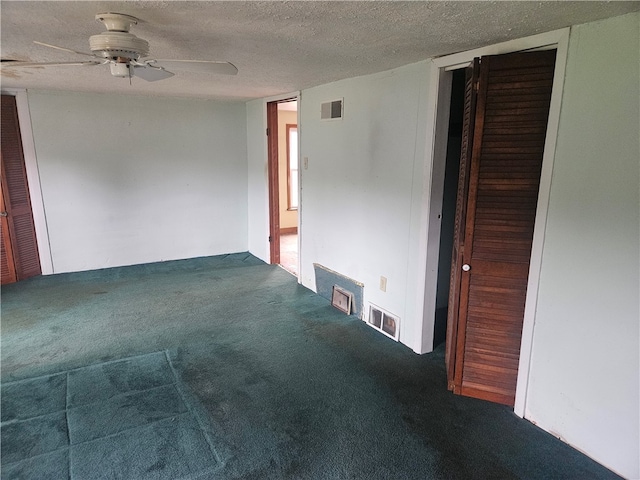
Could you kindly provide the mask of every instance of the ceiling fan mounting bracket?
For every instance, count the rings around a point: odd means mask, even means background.
[[[96,20],[103,23],[106,27],[108,31],[123,32],[129,32],[131,25],[135,25],[139,22],[137,18],[129,15],[110,12],[97,14],[95,17]]]

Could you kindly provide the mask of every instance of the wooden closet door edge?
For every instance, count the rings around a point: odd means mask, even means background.
[[[3,244],[5,252],[7,272],[2,272],[1,276],[3,280],[7,278],[6,282],[2,281],[2,285],[17,282],[17,274],[15,266],[15,263],[11,241],[11,235],[9,227],[9,221],[8,217],[4,216],[0,218],[0,226]],[[6,204],[4,196],[5,196],[6,190],[3,185],[4,172],[3,170],[0,174],[2,178],[0,178],[0,211],[6,212]]]
[[[476,98],[476,87],[478,76],[479,59],[475,58],[470,67],[466,68],[463,130],[456,200],[455,225],[450,274],[450,287],[448,303],[445,361],[447,370],[448,390],[454,390],[456,386],[455,379],[455,371],[459,314],[459,296],[461,285],[461,264],[464,247],[464,233],[466,204],[475,120]]]
[[[475,209],[476,205],[475,201],[478,184],[479,163],[482,143],[487,86],[488,64],[480,60],[477,82],[476,101],[469,172],[468,178],[467,201],[465,210],[464,237],[464,248],[461,254],[461,263],[467,263],[471,260],[473,232]],[[468,303],[468,294],[471,271],[460,272],[461,282],[458,303],[458,323],[456,345],[454,375],[454,384],[460,387],[462,383],[466,334],[466,327]]]

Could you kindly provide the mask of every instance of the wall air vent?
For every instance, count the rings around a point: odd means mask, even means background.
[[[321,103],[321,120],[332,120],[341,119],[343,116],[343,99],[342,99]]]

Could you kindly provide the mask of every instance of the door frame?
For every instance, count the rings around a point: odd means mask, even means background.
[[[15,97],[18,114],[18,120],[21,136],[25,166],[34,224],[42,275],[54,274],[54,270],[42,191],[38,166],[28,99],[26,89],[1,89],[1,94]]]
[[[477,57],[543,49],[556,49],[557,53],[539,191],[526,297],[514,412],[521,417],[528,415],[526,405],[537,299],[554,158],[560,114],[570,30],[570,27],[558,30],[447,56],[432,60],[432,66],[429,81],[426,146],[427,163],[426,170],[431,174],[426,176],[425,194],[426,200],[425,204],[426,218],[423,222],[419,263],[425,266],[423,297],[421,303],[423,323],[423,351],[433,337],[431,316],[435,313],[442,199],[444,184],[444,165],[447,139],[452,70],[466,67]]]
[[[280,264],[280,224],[279,201],[279,170],[278,159],[279,153],[278,142],[279,138],[278,125],[278,105],[281,101],[275,101],[266,103],[267,125],[268,185],[269,207],[269,264]]]
[[[278,104],[293,101],[298,101],[297,115],[298,135],[298,148],[300,152],[300,133],[299,129],[300,119],[300,104],[301,96],[299,91],[291,94],[265,99],[265,121],[267,132],[267,184],[268,208],[269,264],[280,264],[280,236],[279,187],[280,181],[279,177],[278,148]],[[301,173],[298,169],[298,196],[299,200],[298,211],[298,272],[300,272],[301,218]],[[300,284],[300,274],[297,280]]]

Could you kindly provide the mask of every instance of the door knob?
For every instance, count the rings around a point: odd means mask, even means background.
[[[0,213],[0,217],[7,217],[8,215],[9,214],[5,211],[1,212]]]
[[[465,264],[462,266],[462,270],[466,272],[470,271],[471,267],[469,264]]]

